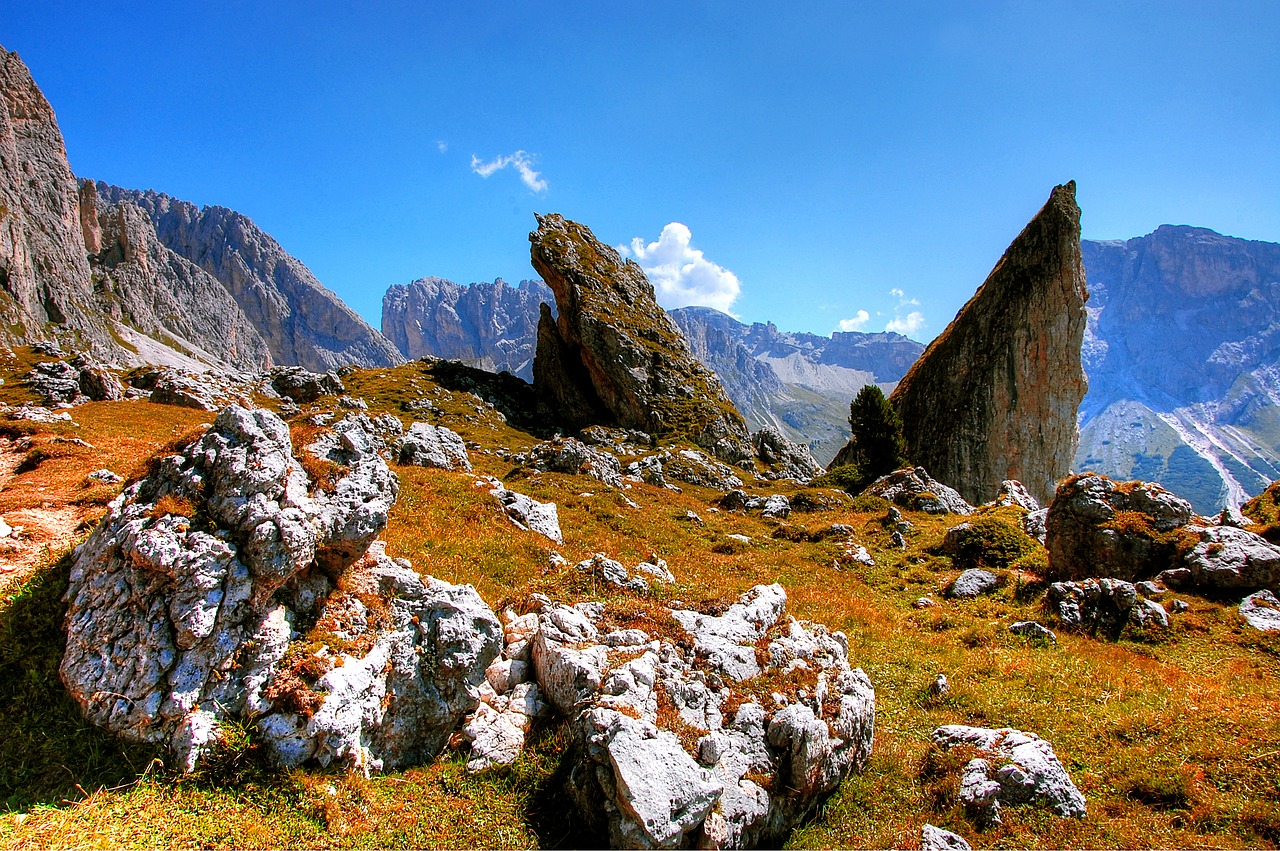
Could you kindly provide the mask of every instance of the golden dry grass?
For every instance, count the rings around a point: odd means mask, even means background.
[[[417,416],[455,429],[471,444],[475,475],[396,466],[402,487],[385,536],[391,555],[408,557],[421,572],[474,585],[488,602],[520,608],[532,590],[564,599],[608,598],[621,617],[656,632],[677,628],[661,620],[663,604],[723,605],[758,582],[782,582],[790,613],[846,632],[852,663],[867,670],[877,691],[876,747],[868,771],[847,780],[812,823],[791,836],[791,847],[915,847],[924,821],[955,829],[979,847],[1255,847],[1280,843],[1280,716],[1275,707],[1280,669],[1280,638],[1250,630],[1228,604],[1195,597],[1167,633],[1125,638],[1115,644],[1060,632],[1057,645],[1037,645],[1007,632],[1012,621],[1044,618],[1035,574],[1010,570],[1008,584],[992,597],[950,602],[940,594],[959,569],[935,550],[954,519],[907,513],[914,525],[905,553],[892,548],[878,503],[792,515],[784,524],[711,508],[716,493],[690,486],[678,493],[640,484],[621,494],[588,477],[553,474],[517,475],[498,453],[525,450],[539,438],[513,428],[468,392],[437,387],[419,364],[359,373],[346,379],[353,393],[410,423],[403,396],[431,399],[440,412]],[[564,743],[554,727],[540,729],[542,744],[510,769],[469,777],[454,755],[430,766],[363,781],[318,771],[183,780],[159,771],[134,788],[96,793],[77,805],[5,789],[18,810],[0,818],[0,842],[12,847],[250,845],[300,847],[533,845],[567,841],[557,776]],[[1048,739],[1090,803],[1088,818],[1068,822],[1019,806],[1005,809],[1005,825],[980,833],[951,802],[954,780],[927,744],[930,731],[947,722],[1018,727]],[[108,449],[101,437],[140,403],[116,403],[117,407],[75,409],[95,452],[142,453],[200,422],[193,412],[165,408],[133,421],[128,449]],[[585,573],[548,567],[552,550],[574,563],[599,551],[630,566],[653,555],[666,559],[678,583],[647,596],[603,592]],[[556,501],[566,541],[562,547],[511,524],[476,477],[495,476],[537,499]],[[876,560],[874,567],[843,563],[843,543],[814,534],[834,523],[848,523]],[[84,472],[102,465],[99,455],[45,461],[63,494],[81,487]],[[938,672],[948,675],[952,692],[939,699],[928,690]],[[761,483],[755,493],[799,493],[792,485]],[[932,609],[911,608],[922,594],[940,603]],[[84,760],[71,752],[65,761],[74,776]],[[730,543],[729,534],[746,535],[750,543]]]

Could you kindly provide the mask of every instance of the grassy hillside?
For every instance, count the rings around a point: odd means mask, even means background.
[[[409,424],[408,401],[429,399],[438,411],[415,416],[453,428],[470,444],[477,475],[495,475],[515,489],[558,504],[566,544],[556,549],[572,563],[599,551],[630,564],[654,554],[666,559],[679,583],[650,597],[614,596],[640,620],[655,617],[657,602],[707,603],[731,599],[758,582],[782,582],[791,615],[823,622],[849,636],[851,664],[865,668],[877,690],[876,746],[868,771],[845,782],[813,823],[791,836],[791,847],[915,847],[924,821],[954,829],[979,847],[1255,847],[1280,843],[1280,714],[1275,713],[1280,637],[1251,631],[1229,604],[1193,597],[1167,633],[1128,637],[1114,644],[1060,632],[1057,645],[1033,644],[1006,631],[1014,620],[1044,619],[1034,553],[993,597],[948,602],[941,593],[960,568],[935,552],[952,519],[905,512],[914,525],[906,552],[891,548],[883,501],[822,492],[763,482],[752,490],[844,507],[794,513],[784,523],[712,509],[717,493],[687,485],[680,494],[636,483],[624,496],[585,476],[517,473],[503,458],[540,440],[470,391],[463,377],[413,362],[400,368],[362,371],[344,378],[351,394]],[[563,810],[564,732],[553,720],[536,729],[528,752],[511,768],[467,776],[462,753],[447,752],[434,764],[366,779],[316,769],[279,774],[262,766],[250,734],[196,776],[179,777],[154,753],[124,748],[85,725],[57,679],[66,552],[51,548],[34,571],[4,580],[0,595],[0,839],[4,847],[517,847],[591,844]],[[551,542],[508,523],[497,503],[466,474],[396,466],[402,486],[386,535],[389,552],[444,580],[472,583],[492,606],[520,608],[532,590],[569,600],[605,597],[583,573],[550,567]],[[0,486],[0,515],[31,505],[76,506],[90,522],[120,486],[87,485],[86,473],[105,466],[127,475],[141,469],[145,457],[212,416],[148,403],[93,403],[72,411],[78,426],[7,434],[5,452],[52,451]],[[1024,808],[1006,808],[1003,826],[979,833],[953,803],[960,765],[930,749],[928,734],[947,722],[1016,727],[1047,738],[1089,802],[1087,819],[1067,822]],[[842,543],[809,535],[834,523],[848,523],[876,560],[875,568],[844,561]],[[938,672],[947,674],[952,692],[941,699],[928,690]],[[911,603],[926,594],[939,604],[916,610]],[[53,442],[71,435],[91,446]],[[8,393],[17,376],[1,371]]]

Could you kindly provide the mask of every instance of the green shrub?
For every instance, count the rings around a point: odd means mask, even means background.
[[[963,568],[982,567],[997,569],[1010,568],[1024,558],[1031,559],[1038,551],[1043,553],[1043,548],[1016,524],[1000,516],[989,515],[978,517],[968,522],[969,528],[966,533],[950,536],[946,548],[956,565]]]
[[[859,465],[850,463],[833,467],[810,482],[811,487],[826,487],[842,489],[852,494],[858,494],[874,480],[864,474]]]

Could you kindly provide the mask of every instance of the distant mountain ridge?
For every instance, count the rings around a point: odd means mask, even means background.
[[[129,190],[74,177],[53,110],[17,54],[0,49],[0,320],[0,345],[50,342],[124,364],[157,363],[197,369],[257,370],[276,365],[299,365],[315,371],[346,365],[392,365],[403,361],[396,348],[316,280],[310,271],[244,215],[221,207],[199,207],[157,192]]]
[[[1081,409],[1081,437],[1075,465],[1116,476],[1156,480],[1190,501],[1201,514],[1241,503],[1280,476],[1280,244],[1231,238],[1204,228],[1165,225],[1148,235],[1124,241],[1085,241],[1082,246],[1091,294],[1083,358],[1091,386]]]

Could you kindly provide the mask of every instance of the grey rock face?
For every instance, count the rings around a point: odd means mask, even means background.
[[[965,571],[956,579],[948,591],[948,595],[955,598],[974,598],[986,594],[994,593],[998,589],[1000,581],[997,575],[989,571],[978,568],[973,568]]]
[[[97,182],[97,194],[102,201],[112,204],[130,203],[147,213],[163,246],[204,270],[223,285],[266,343],[275,364],[300,366],[320,374],[344,365],[387,366],[404,362],[396,348],[321,284],[303,264],[286,253],[279,244],[244,215],[221,207],[199,207],[157,192],[128,190]]]
[[[59,337],[83,336],[94,353],[104,357],[115,348],[94,309],[94,293],[81,230],[76,182],[68,164],[64,142],[54,112],[17,54],[0,49],[0,211],[0,291],[9,297],[0,300],[0,343],[51,341]],[[16,336],[11,328],[23,329]]]
[[[1077,442],[1077,409],[1088,388],[1079,356],[1086,323],[1086,286],[1080,248],[1080,211],[1075,200],[1075,183],[1055,187],[1045,205],[1014,240],[988,277],[948,327],[933,341],[898,384],[889,399],[903,420],[903,431],[914,461],[930,469],[975,504],[991,500],[1002,480],[1017,479],[1040,501],[1050,500],[1059,479],[1069,473]]]
[[[1049,743],[1035,735],[1009,728],[992,729],[953,725],[936,728],[931,737],[934,744],[945,749],[965,744],[988,754],[987,758],[973,760],[966,769],[961,789],[962,798],[968,792],[968,805],[981,809],[996,801],[1006,806],[1024,804],[1045,808],[1064,818],[1083,818],[1086,814],[1086,802],[1061,764]],[[991,819],[998,822],[998,808]]]
[[[328,491],[311,482],[293,453],[288,427],[272,413],[233,406],[222,411],[208,431],[181,454],[165,457],[154,475],[130,486],[114,502],[90,538],[76,550],[67,593],[67,647],[59,673],[89,721],[131,741],[168,745],[188,771],[218,737],[221,723],[282,711],[278,678],[298,612],[326,612],[332,586],[328,577],[342,573],[362,556],[384,527],[397,490],[397,480],[358,429],[349,429],[328,457],[342,472]],[[323,706],[305,724],[274,720],[266,733],[280,742],[280,759],[346,759],[361,767],[400,756],[391,722],[382,725],[389,738],[378,754],[369,750],[368,735],[351,733],[352,703],[367,699],[392,660],[392,644],[374,642],[373,655],[335,669]],[[427,593],[402,582],[401,596]],[[374,575],[394,567],[378,562]]]
[[[923,467],[903,468],[878,479],[866,489],[866,493],[883,498],[899,506],[934,514],[953,513],[963,515],[972,514],[973,508],[955,490],[931,478]]]
[[[429,356],[461,361],[471,366],[493,372],[507,371],[531,383],[540,304],[553,302],[552,291],[540,281],[525,280],[513,286],[500,279],[463,286],[440,278],[426,277],[408,284],[389,287],[383,299],[381,331],[407,359]]]
[[[815,624],[781,620],[786,598],[779,586],[758,586],[718,618],[680,610],[672,613],[694,638],[693,651],[633,628],[609,631],[610,612],[601,604],[560,605],[543,600],[531,653],[539,685],[552,703],[570,718],[576,759],[567,785],[580,814],[606,831],[613,847],[670,848],[698,845],[726,848],[751,847],[779,841],[852,771],[862,769],[869,758],[873,736],[874,693],[864,673],[849,669],[845,637]],[[797,691],[800,699],[769,711],[751,695],[751,680],[763,672],[754,659],[756,643],[767,641],[765,671],[817,672],[816,687]],[[686,726],[704,734],[690,751],[659,716],[660,696]],[[786,794],[770,791],[748,776],[775,776]],[[741,701],[734,713],[721,711],[735,692]],[[754,674],[738,669],[751,656]],[[709,668],[693,664],[710,652]]]
[[[1245,598],[1239,606],[1240,613],[1251,626],[1261,631],[1280,631],[1280,599],[1270,591],[1264,589]]]
[[[1042,507],[1038,500],[1019,482],[1015,480],[1005,480],[1000,483],[995,500],[990,505],[998,507],[1011,506],[1017,506],[1025,509],[1029,512],[1039,511]]]
[[[397,441],[396,450],[398,463],[451,470],[471,471],[472,467],[464,442],[460,436],[446,427],[414,422],[405,435]]]
[[[82,353],[68,361],[55,361],[39,363],[23,377],[23,383],[43,397],[47,406],[71,406],[90,401],[118,400],[124,398],[124,390],[118,378],[104,366],[95,362],[86,354]]]

